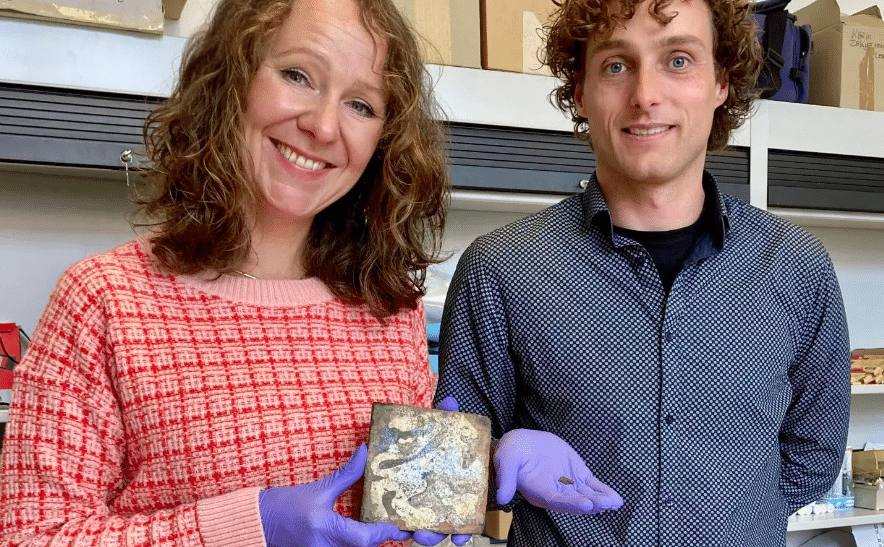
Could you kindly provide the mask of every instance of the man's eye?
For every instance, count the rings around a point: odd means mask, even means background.
[[[609,74],[619,74],[625,70],[625,65],[620,62],[614,62],[607,65],[606,70]]]
[[[670,64],[673,68],[680,69],[685,68],[688,63],[688,58],[681,56],[673,58],[670,62]]]

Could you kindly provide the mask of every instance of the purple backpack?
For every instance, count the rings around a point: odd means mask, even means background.
[[[809,91],[810,59],[813,47],[811,28],[808,24],[800,26],[796,24],[797,17],[786,10],[790,0],[764,0],[755,2],[753,10],[758,29],[758,37],[765,55],[764,62],[757,84],[762,91],[761,98],[789,102],[807,103]]]

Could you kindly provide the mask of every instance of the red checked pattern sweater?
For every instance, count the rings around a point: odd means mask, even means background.
[[[172,276],[157,271],[145,242],[137,239],[107,253],[80,261],[62,276],[39,323],[27,355],[16,371],[14,398],[4,444],[0,485],[1,545],[103,546],[236,547],[264,545],[257,500],[260,488],[302,483],[321,478],[345,462],[360,442],[367,441],[372,401],[430,406],[435,381],[428,364],[423,308],[403,311],[381,323],[364,308],[344,304],[315,279],[301,281]],[[357,519],[361,492],[353,487],[339,499],[336,510]]]

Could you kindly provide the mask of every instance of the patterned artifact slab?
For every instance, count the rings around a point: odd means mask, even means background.
[[[361,520],[365,522],[388,522],[404,530],[428,530],[443,533],[479,534],[483,530],[487,495],[490,434],[490,420],[479,415],[391,404],[373,403],[368,459],[366,466]]]

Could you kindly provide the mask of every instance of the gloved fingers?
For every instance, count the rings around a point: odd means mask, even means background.
[[[576,515],[589,514],[602,511],[595,504],[591,498],[581,494],[575,490],[562,492],[551,491],[543,491],[521,492],[528,502],[535,506],[559,512]]]
[[[593,476],[579,489],[581,493],[592,496],[597,500],[596,505],[601,506],[607,509],[619,509],[623,504],[623,499],[613,488],[603,483]]]
[[[331,474],[316,482],[316,487],[325,494],[325,502],[333,504],[335,500],[361,478],[364,472],[367,459],[367,447],[365,443],[362,443],[351,456],[347,462]]]
[[[419,545],[428,546],[434,546],[442,542],[446,538],[445,534],[424,530],[418,530],[413,533],[412,537],[413,541]]]
[[[459,547],[464,545],[470,540],[472,536],[468,534],[455,534],[450,536],[451,542],[455,544],[455,545]]]
[[[498,504],[505,505],[511,501],[516,492],[519,470],[519,462],[515,462],[507,459],[505,454],[501,455],[499,449],[494,456],[494,464],[498,488],[496,494],[496,499]]]
[[[413,533],[413,541],[419,545],[430,546],[434,546],[440,544],[445,538],[447,535],[425,530],[420,530]],[[468,542],[472,536],[468,534],[455,534],[450,536],[451,542],[458,546],[461,546]]]
[[[327,544],[330,547],[376,547],[388,541],[405,541],[411,537],[410,533],[401,530],[389,523],[364,523],[343,517],[335,512],[331,533],[326,534]]]
[[[435,407],[440,410],[451,411],[457,412],[459,409],[459,405],[456,399],[451,396],[449,396],[442,399]]]

